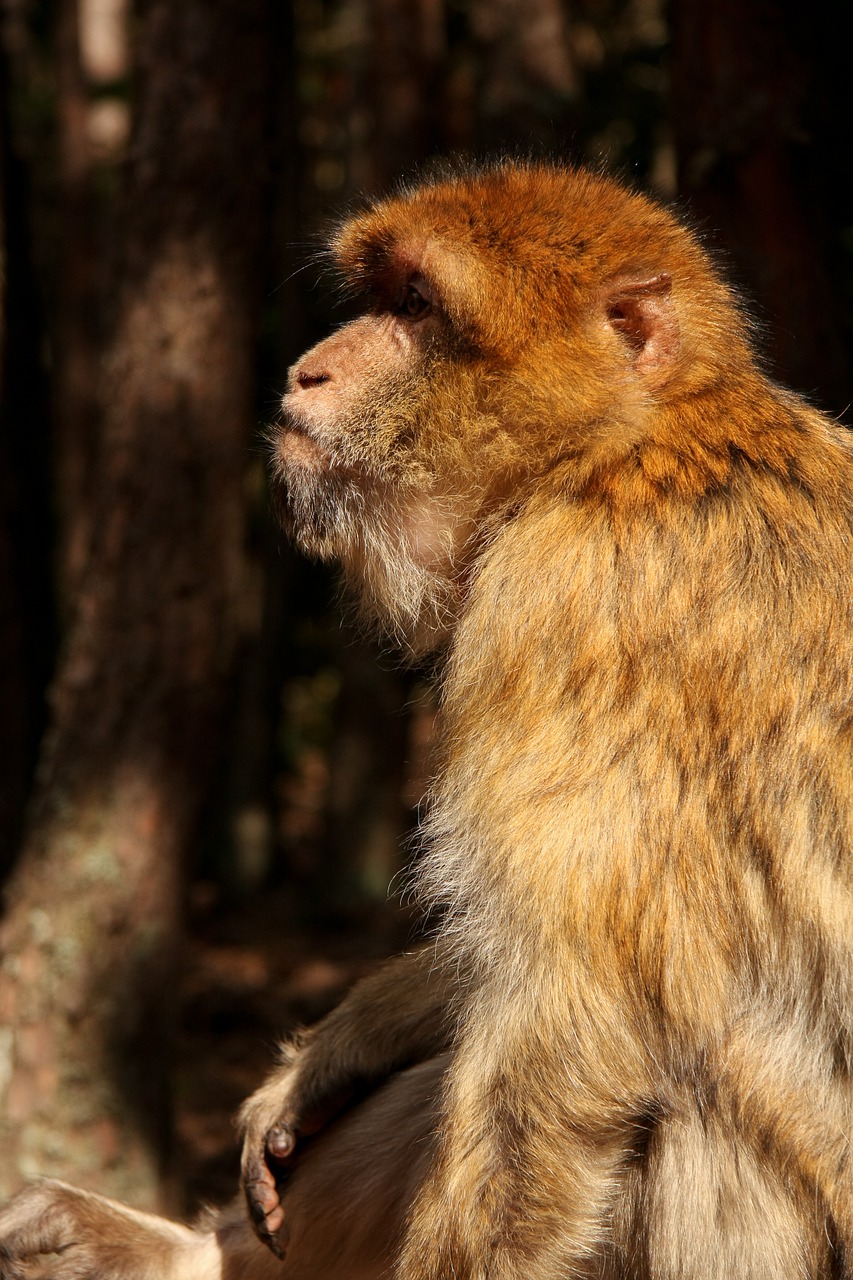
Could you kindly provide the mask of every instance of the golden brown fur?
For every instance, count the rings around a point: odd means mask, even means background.
[[[367,501],[357,522],[343,503],[331,533],[296,502],[297,533],[311,550],[335,552],[417,650],[450,635],[443,696],[443,757],[433,796],[420,889],[445,909],[444,944],[465,984],[437,1160],[416,1201],[399,1270],[405,1280],[595,1273],[608,1253],[619,1275],[638,1267],[657,1277],[706,1274],[710,1255],[725,1259],[728,1276],[829,1275],[853,1245],[853,1186],[848,1162],[851,1016],[851,774],[853,458],[844,434],[759,374],[738,308],[694,239],[663,210],[592,175],[512,167],[426,188],[380,205],[342,229],[334,249],[348,278],[379,293],[380,312],[365,320],[354,350],[372,351],[366,378],[350,369],[352,328],[322,344],[298,365],[288,403],[291,426],[325,455],[314,499],[342,461]],[[394,584],[413,576],[412,564],[439,579],[402,622]],[[394,301],[412,281],[434,307],[424,319],[393,318]],[[433,495],[428,544],[441,550],[424,566],[409,530],[424,518],[424,495]],[[292,498],[306,479],[284,436],[280,465]],[[403,531],[395,548],[386,539],[380,577],[371,561],[385,527]]]
[[[381,1162],[370,1206],[391,1228],[398,1280],[700,1280],[825,1280],[853,1270],[853,1176],[850,1165],[853,1004],[853,591],[853,451],[844,432],[760,374],[738,306],[694,237],[665,210],[594,174],[512,164],[423,186],[376,205],[341,228],[332,249],[347,280],[374,297],[373,310],[306,354],[293,370],[276,462],[295,536],[310,553],[337,558],[376,616],[414,651],[444,650],[442,744],[417,881],[422,898],[444,912],[437,947],[389,966],[287,1054],[282,1068],[245,1108],[244,1184],[262,1237],[300,1266],[298,1179],[324,1167],[335,1172],[317,1212],[343,1212],[336,1188]],[[305,1137],[399,1068],[449,1052],[449,1064],[432,1096],[440,1116],[435,1131],[405,1072],[310,1147]],[[373,1145],[324,1156],[324,1144],[368,1114]],[[417,1177],[399,1185],[408,1146],[418,1154]],[[291,1147],[297,1152],[293,1188],[283,1194]]]

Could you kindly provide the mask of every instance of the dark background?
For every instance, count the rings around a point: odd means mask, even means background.
[[[434,697],[427,672],[407,672],[342,626],[331,577],[293,556],[267,508],[262,429],[274,421],[288,363],[344,314],[318,257],[325,227],[358,198],[413,176],[435,156],[541,155],[600,165],[679,203],[756,312],[768,369],[838,417],[849,409],[853,154],[839,5],[819,0],[484,0],[5,0],[0,6],[0,859],[5,885],[0,964],[0,1195],[37,1173],[61,1176],[149,1206],[182,1207],[232,1190],[236,1170],[229,1114],[263,1074],[277,1029],[318,1014],[371,959],[407,941],[413,923],[388,897],[427,782]]]

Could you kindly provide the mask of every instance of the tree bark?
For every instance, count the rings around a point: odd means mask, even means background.
[[[50,587],[51,523],[48,481],[48,432],[44,377],[40,356],[42,333],[40,310],[31,259],[25,172],[15,150],[9,100],[11,78],[4,49],[0,47],[0,878],[6,873],[18,847],[25,808],[44,722],[44,694],[54,654],[54,628]]]
[[[94,513],[95,492],[93,486],[100,436],[100,365],[103,358],[103,289],[107,255],[95,187],[93,155],[88,134],[90,95],[81,63],[78,0],[58,0],[56,11],[57,132],[57,171],[59,196],[58,273],[56,284],[54,348],[56,356],[53,392],[53,450],[55,487],[62,537],[58,550],[56,572],[61,614],[71,611],[86,563]]]
[[[844,316],[837,282],[842,273],[839,249],[829,215],[835,203],[832,187],[833,151],[843,149],[836,128],[847,129],[843,78],[830,75],[832,42],[843,44],[834,9],[786,0],[681,0],[672,10],[672,101],[679,188],[714,240],[719,237],[732,261],[736,278],[758,301],[768,328],[766,345],[773,373],[836,412],[846,409],[852,390],[844,333]]]
[[[92,529],[72,625],[52,695],[53,725],[41,764],[37,802],[21,859],[8,888],[6,917],[0,932],[0,1133],[3,1148],[0,1193],[8,1194],[28,1176],[50,1174],[93,1186],[144,1207],[168,1207],[168,1065],[185,865],[195,822],[208,786],[237,637],[244,526],[243,486],[254,397],[254,323],[265,184],[262,170],[268,72],[267,0],[144,0],[139,9],[137,112],[129,173],[114,337],[104,363],[102,433],[91,499]]]

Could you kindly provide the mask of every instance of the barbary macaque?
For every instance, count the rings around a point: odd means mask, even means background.
[[[335,560],[381,627],[416,655],[441,654],[441,749],[415,878],[421,898],[442,920],[433,943],[382,968],[325,1020],[284,1049],[281,1067],[245,1106],[244,1189],[258,1239],[237,1211],[195,1233],[53,1183],[26,1189],[0,1216],[0,1276],[82,1278],[396,1280],[825,1280],[853,1275],[853,588],[853,447],[843,430],[760,372],[742,309],[694,236],[665,208],[597,174],[535,164],[505,164],[431,181],[376,203],[341,227],[331,249],[347,284],[366,298],[365,313],[311,350],[292,369],[273,461],[288,526],[307,553]]]

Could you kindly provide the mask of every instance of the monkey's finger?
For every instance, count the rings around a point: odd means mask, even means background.
[[[254,1222],[258,1224],[264,1221],[267,1215],[279,1206],[279,1197],[274,1183],[270,1177],[265,1178],[261,1177],[255,1180],[245,1180],[244,1185],[244,1190],[250,1213]]]
[[[280,1204],[265,1217],[265,1229],[270,1239],[270,1246],[279,1256],[283,1256],[283,1248],[282,1243],[278,1238],[285,1221],[284,1207]]]
[[[279,1257],[284,1257],[284,1245],[280,1235],[284,1222],[284,1213],[274,1184],[270,1175],[265,1170],[263,1175],[255,1179],[245,1179],[243,1186],[250,1217],[255,1231],[261,1241]]]
[[[269,1130],[266,1136],[265,1147],[267,1158],[276,1162],[285,1161],[294,1154],[296,1146],[296,1136],[292,1129],[283,1124],[278,1124]]]

